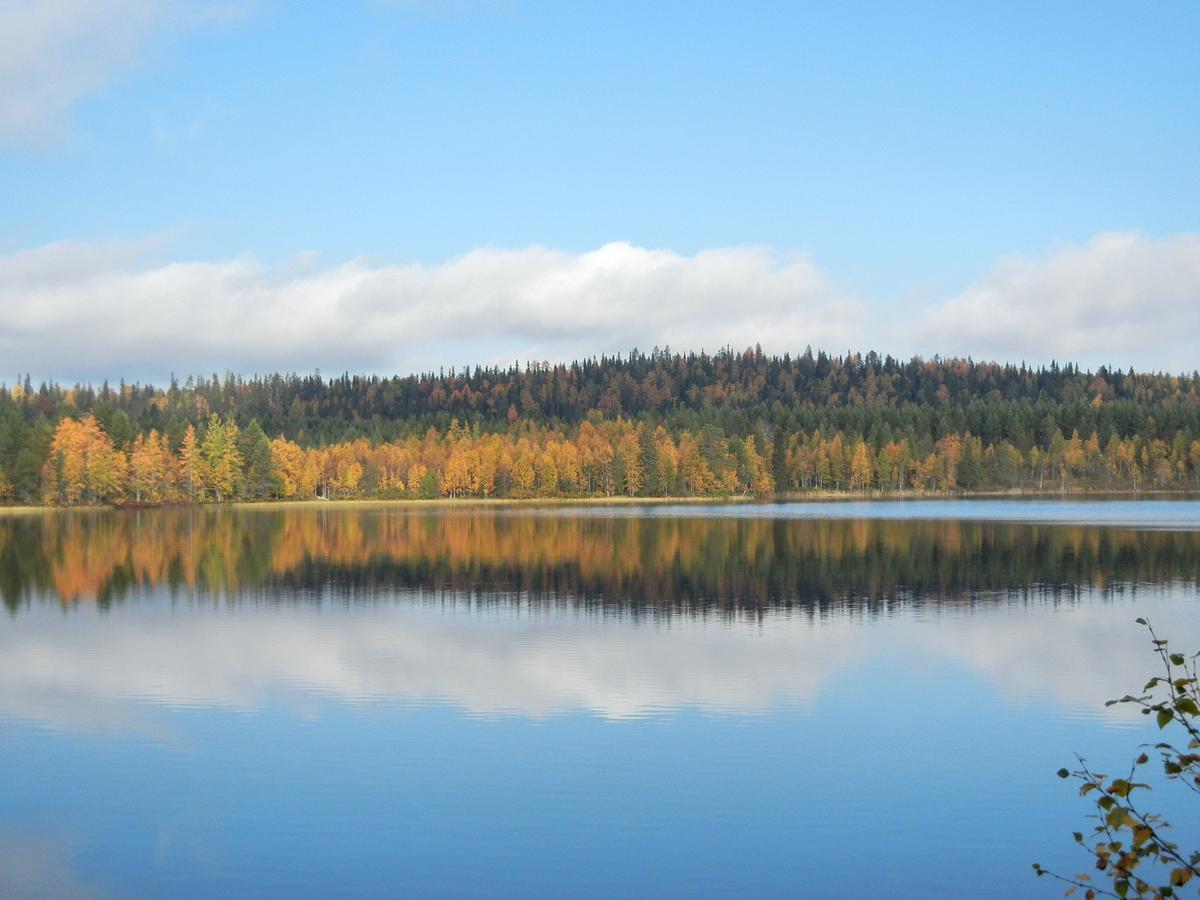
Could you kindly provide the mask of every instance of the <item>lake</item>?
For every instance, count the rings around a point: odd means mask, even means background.
[[[1069,835],[1086,827],[1087,805],[1053,773],[1080,753],[1103,772],[1123,768],[1156,733],[1142,718],[1103,701],[1139,689],[1155,668],[1146,633],[1133,620],[1144,615],[1180,649],[1200,649],[1200,502],[976,500],[665,506],[205,508],[0,515],[0,895],[11,896],[320,896],[333,894],[623,896],[1062,896],[1058,885],[1032,877],[1031,862],[1073,873],[1089,866]],[[1197,806],[1167,787],[1151,795],[1185,848],[1200,846]]]

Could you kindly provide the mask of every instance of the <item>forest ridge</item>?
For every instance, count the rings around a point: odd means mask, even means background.
[[[168,385],[33,385],[28,377],[0,390],[0,499],[23,504],[219,502],[236,499],[764,495],[810,491],[921,491],[1200,488],[1200,377],[1052,365],[1038,368],[955,359],[903,360],[873,354],[770,356],[756,349],[711,354],[639,353],[563,364],[464,369],[397,377],[294,375],[171,379]]]

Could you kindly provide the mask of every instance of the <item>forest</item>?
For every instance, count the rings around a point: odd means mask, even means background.
[[[906,360],[860,353],[769,356],[755,348],[714,354],[655,351],[571,363],[449,370],[407,376],[289,375],[170,378],[169,384],[34,385],[28,376],[0,389],[0,502],[23,504],[161,504],[283,499],[765,496],[817,492],[895,492],[1200,490],[1200,376],[1058,366],[1037,367],[956,359]]]

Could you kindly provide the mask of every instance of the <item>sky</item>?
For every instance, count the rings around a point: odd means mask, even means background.
[[[1190,3],[803,4],[787,3],[542,3],[523,0],[366,0],[332,4],[239,0],[0,0],[0,378],[161,380],[171,373],[300,371],[400,373],[442,367],[576,358],[639,348],[862,351],[1191,372],[1200,366],[1200,4]]]

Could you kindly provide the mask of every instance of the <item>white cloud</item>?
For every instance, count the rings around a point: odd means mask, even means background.
[[[687,255],[615,243],[579,255],[538,247],[516,250],[480,249],[440,265],[372,265],[360,259],[322,269],[266,268],[247,258],[216,262],[141,263],[141,246],[63,243],[0,258],[0,351],[11,369],[61,377],[161,374],[170,371],[307,369],[398,370],[482,360],[557,359],[657,345],[715,349],[727,343],[739,348],[759,342],[780,351],[805,344],[847,347],[858,331],[864,311],[804,258],[781,259],[760,248],[725,248]]]
[[[968,355],[987,359],[1045,361],[1053,359],[1188,372],[1200,366],[1200,234],[1185,234],[1159,239],[1135,233],[1103,233],[1082,245],[1065,246],[1039,259],[1005,258],[956,298],[927,310],[911,341],[925,354]]]
[[[180,2],[176,0],[0,0],[0,145],[39,146],[58,140],[66,129],[72,109],[79,100],[103,91],[118,75],[136,65],[149,46],[172,33],[207,23],[219,23],[242,14],[245,5]]]
[[[402,372],[453,364],[569,359],[658,345],[688,350],[761,345],[768,351],[874,349],[900,355],[941,355],[1042,363],[1054,360],[1189,372],[1200,363],[1200,234],[1155,239],[1135,234],[1104,234],[1081,246],[1063,248],[1039,260],[1007,258],[955,298],[906,312],[856,299],[810,260],[752,247],[717,248],[689,255],[617,242],[576,254],[537,246],[512,250],[481,248],[440,264],[378,265],[361,258],[322,268],[305,255],[273,268],[248,257],[214,261],[152,263],[158,242],[59,243],[0,257],[0,351],[8,371],[66,380],[125,377],[161,379],[169,372],[299,370]]]

